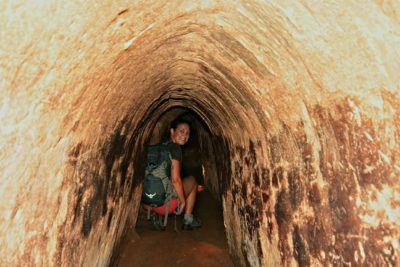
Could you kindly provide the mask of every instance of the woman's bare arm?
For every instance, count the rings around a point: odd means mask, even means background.
[[[180,163],[178,160],[172,159],[171,170],[171,180],[176,192],[177,192],[179,201],[180,201],[181,208],[182,210],[185,205],[185,199],[182,182],[180,174],[180,168],[181,170]]]

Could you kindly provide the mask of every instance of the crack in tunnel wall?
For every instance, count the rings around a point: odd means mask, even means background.
[[[399,172],[400,106],[399,85],[399,5],[394,1],[315,3],[311,6],[303,1],[238,1],[232,2],[152,1],[129,3],[122,1],[87,1],[80,3],[73,1],[26,2],[17,0],[0,4],[1,45],[0,50],[0,91],[1,150],[0,157],[0,211],[0,255],[6,265],[107,266],[125,231],[134,227],[140,199],[143,149],[159,116],[173,107],[188,107],[199,116],[209,128],[217,167],[218,190],[222,197],[224,219],[230,252],[238,266],[310,265],[397,265],[399,250]]]

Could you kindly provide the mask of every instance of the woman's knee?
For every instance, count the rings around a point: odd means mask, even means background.
[[[189,183],[187,184],[196,185],[197,183],[196,178],[193,176],[187,176],[183,179]]]

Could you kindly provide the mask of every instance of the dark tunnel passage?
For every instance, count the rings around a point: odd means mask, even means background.
[[[179,107],[173,107],[162,114],[153,128],[150,138],[145,138],[147,144],[155,144],[165,141],[171,121],[177,117],[182,117],[191,123],[191,136],[188,143],[183,148],[183,164],[182,177],[189,175],[195,176],[198,183],[202,187],[199,187],[195,212],[206,225],[197,233],[182,233],[179,228],[177,233],[173,225],[177,223],[171,214],[166,233],[159,233],[147,219],[145,211],[139,208],[135,230],[129,231],[122,241],[121,248],[115,251],[113,266],[191,266],[233,266],[229,257],[224,226],[221,202],[221,195],[219,195],[218,174],[222,175],[223,171],[218,171],[216,155],[214,151],[215,142],[208,127],[199,116],[187,108]],[[224,161],[224,157],[217,157],[220,161]],[[221,146],[218,139],[217,144]],[[225,151],[225,155],[230,154]]]
[[[0,266],[108,266],[115,263],[124,239],[135,231],[139,219],[145,147],[149,143],[158,141],[170,120],[179,114],[187,114],[196,126],[195,143],[201,153],[197,162],[187,170],[203,174],[207,189],[223,219],[220,225],[233,264],[240,266],[398,266],[400,247],[400,75],[400,28],[399,5],[393,0],[377,1],[269,1],[248,0],[228,1],[67,1],[63,0],[35,1],[16,0],[0,3],[0,38],[0,126]]]

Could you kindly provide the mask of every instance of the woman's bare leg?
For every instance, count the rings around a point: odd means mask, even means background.
[[[183,177],[182,182],[185,194],[186,201],[185,210],[185,214],[192,214],[193,212],[194,207],[196,199],[197,188],[197,184],[196,179],[192,176],[188,176],[184,178]]]

